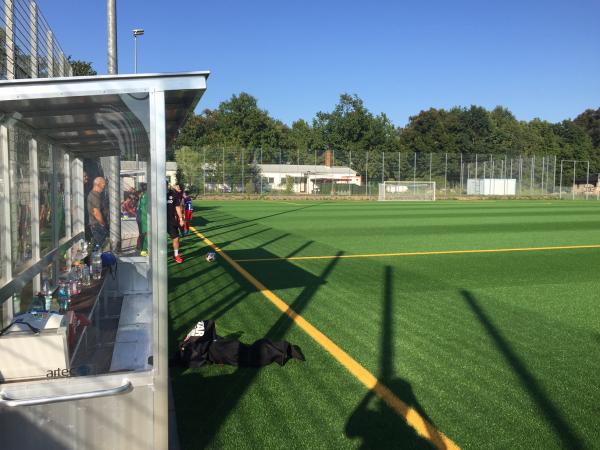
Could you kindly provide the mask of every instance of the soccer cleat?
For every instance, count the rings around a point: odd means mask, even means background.
[[[183,263],[183,258],[179,255],[178,255],[174,257],[174,260],[179,264]]]

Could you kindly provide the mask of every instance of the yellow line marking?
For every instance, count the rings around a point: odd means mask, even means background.
[[[284,258],[270,258],[238,259],[234,261],[238,262],[256,262],[305,260],[312,260],[346,258],[367,258],[390,257],[415,256],[438,255],[463,254],[480,253],[499,253],[537,251],[563,250],[568,249],[589,249],[600,248],[600,244],[594,245],[563,246],[541,247],[519,248],[484,249],[462,250],[434,251],[428,252],[406,252],[384,253],[344,255],[336,256],[329,255],[323,256],[303,256]]]
[[[294,323],[298,326],[327,351],[366,387],[373,392],[422,436],[432,442],[437,449],[460,449],[457,445],[425,419],[414,409],[398,398],[389,388],[384,385],[372,374],[331,340],[295,311],[273,292],[266,287],[210,240],[194,227],[189,227],[192,231],[216,252],[278,309],[292,319]]]

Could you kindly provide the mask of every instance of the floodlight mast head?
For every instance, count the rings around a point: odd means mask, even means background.
[[[133,29],[132,32],[134,37],[140,36],[144,34],[144,30],[142,29]]]

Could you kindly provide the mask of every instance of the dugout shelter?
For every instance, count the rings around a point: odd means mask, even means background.
[[[205,90],[209,72],[167,73],[0,81],[0,318],[3,328],[13,323],[13,327],[0,337],[0,448],[91,449],[168,449],[167,256],[165,163],[167,149],[190,112],[195,108]],[[148,256],[115,250],[118,265],[105,269],[101,278],[71,297],[69,308],[56,315],[34,306],[45,279],[55,288],[62,274],[81,254],[85,232],[87,165],[106,168],[109,196],[120,196],[119,170],[107,170],[117,158],[142,162],[139,175],[147,185],[148,205]],[[119,220],[110,219],[111,238],[121,239]],[[38,332],[22,322],[33,323]]]

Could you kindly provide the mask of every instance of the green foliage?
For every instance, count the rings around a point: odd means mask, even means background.
[[[190,147],[185,146],[178,149],[175,153],[175,159],[177,163],[177,181],[181,184],[184,182],[191,186],[198,186],[204,181],[202,178],[203,173],[201,156],[198,151],[195,150]]]
[[[255,184],[252,180],[248,180],[245,185],[245,193],[248,194],[255,194],[256,192]]]
[[[357,95],[342,94],[331,112],[319,111],[311,123],[301,119],[288,126],[273,118],[259,106],[256,98],[246,93],[240,93],[223,102],[214,110],[206,109],[200,115],[191,117],[180,132],[175,148],[186,146],[197,150],[210,149],[216,172],[222,171],[222,164],[230,171],[262,160],[287,164],[324,164],[324,151],[330,150],[337,166],[349,166],[371,180],[396,176],[391,164],[383,168],[383,153],[402,153],[408,168],[412,153],[436,154],[432,161],[434,168],[443,164],[444,155],[456,156],[483,155],[555,155],[564,159],[591,160],[591,171],[600,171],[600,110],[587,110],[574,120],[554,124],[538,119],[518,121],[510,111],[500,105],[490,111],[480,106],[455,107],[448,110],[431,108],[411,117],[404,128],[396,128],[384,113],[373,115]],[[217,155],[223,148],[236,149],[228,158]],[[245,152],[243,159],[240,154],[243,148]]]
[[[290,194],[293,192],[294,186],[294,178],[291,176],[287,175],[285,181],[285,193]]]
[[[92,63],[87,61],[71,59],[73,58],[69,55],[67,59],[72,68],[74,76],[93,76],[97,75],[97,71],[92,68]]]
[[[179,165],[176,171],[176,180],[179,185],[183,188],[185,185],[187,181],[183,171]]]
[[[582,128],[591,139],[592,140],[592,144],[597,150],[600,149],[600,108],[595,110],[589,109],[578,115],[574,121],[575,124]]]

